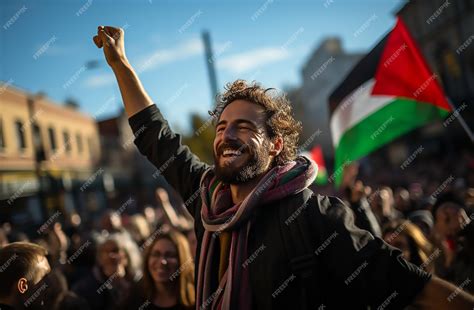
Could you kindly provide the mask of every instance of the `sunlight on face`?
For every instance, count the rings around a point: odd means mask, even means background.
[[[265,126],[266,117],[264,108],[251,102],[244,100],[235,100],[224,108],[216,127],[216,135],[214,141],[214,158],[217,177],[226,183],[235,184],[246,182],[260,175],[266,171],[270,165],[271,159],[269,155],[270,143]]]

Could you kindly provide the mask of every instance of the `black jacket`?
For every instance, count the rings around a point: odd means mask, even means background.
[[[249,253],[259,253],[246,268],[250,268],[250,277],[252,296],[252,303],[255,309],[365,309],[369,306],[373,309],[380,307],[384,309],[402,309],[411,303],[432,276],[402,259],[400,251],[388,245],[365,230],[355,227],[353,212],[338,198],[316,195],[309,190],[260,207],[253,217],[254,224],[249,238]],[[199,160],[186,146],[182,145],[180,136],[171,130],[156,106],[152,105],[130,118],[129,122],[136,137],[135,143],[142,154],[146,156],[157,168],[159,173],[180,193],[188,210],[195,219],[195,229],[198,242],[197,253],[200,253],[200,245],[204,231],[200,214],[200,181],[202,174],[209,166]],[[308,250],[306,255],[296,252],[303,241]],[[303,271],[295,267],[294,261],[304,261],[297,266],[303,266]],[[199,256],[195,262],[197,268]]]

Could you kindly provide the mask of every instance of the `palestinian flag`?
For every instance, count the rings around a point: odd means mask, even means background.
[[[340,85],[334,90],[329,99],[330,123],[333,142],[335,149],[335,169],[334,177],[337,185],[340,185],[344,166],[367,155],[400,136],[414,129],[433,121],[446,117],[452,109],[449,104],[437,80],[437,76],[430,70],[414,40],[402,20],[398,18],[394,29],[368,54],[359,62]]]
[[[320,145],[317,145],[312,148],[310,152],[306,151],[301,154],[302,155],[307,157],[311,159],[316,163],[318,167],[318,171],[317,176],[314,182],[315,183],[319,185],[323,185],[327,184],[328,180],[326,167],[323,155],[322,149]]]

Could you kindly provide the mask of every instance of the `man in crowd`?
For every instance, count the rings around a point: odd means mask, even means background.
[[[94,40],[95,44],[104,50],[105,57],[116,76],[130,124],[136,136],[135,142],[139,149],[182,196],[186,206],[195,219],[195,230],[198,241],[197,256],[197,309],[364,309],[370,308],[401,309],[412,303],[426,309],[471,309],[474,305],[474,297],[405,261],[398,250],[388,245],[368,232],[355,226],[353,212],[337,198],[312,194],[308,187],[316,177],[317,167],[311,160],[297,156],[297,144],[301,125],[292,117],[291,107],[285,96],[275,95],[258,85],[239,80],[227,86],[225,93],[221,95],[215,113],[214,166],[210,167],[198,159],[186,146],[182,145],[180,136],[172,131],[156,106],[146,92],[125,54],[123,29],[100,26]]]
[[[23,309],[38,304],[42,293],[48,286],[42,282],[43,278],[49,273],[51,269],[46,256],[47,254],[44,248],[36,244],[25,242],[16,242],[7,245],[0,249],[0,309]]]

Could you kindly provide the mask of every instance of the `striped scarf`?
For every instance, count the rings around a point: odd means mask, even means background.
[[[215,177],[212,169],[207,170],[203,175],[201,181],[201,192],[202,204],[201,213],[203,225],[205,229],[199,258],[198,285],[196,305],[197,309],[227,310],[236,309],[251,309],[251,298],[248,268],[243,268],[244,261],[248,258],[247,247],[248,237],[251,226],[250,218],[253,212],[258,206],[266,204],[300,192],[306,188],[315,180],[317,173],[317,164],[302,156],[284,165],[275,167],[268,171],[255,187],[241,203],[233,205],[229,185],[221,182]],[[211,288],[213,281],[217,276],[216,272],[219,268],[215,258],[219,256],[219,235],[223,232],[230,234],[230,245],[228,253],[228,265],[219,281],[217,288]]]

